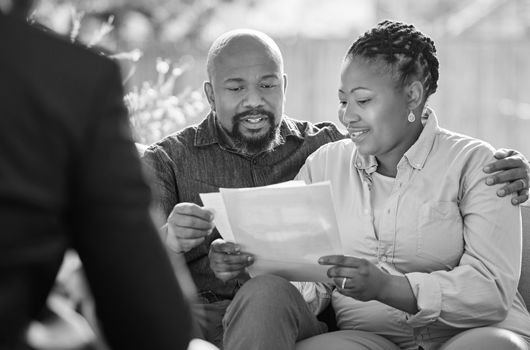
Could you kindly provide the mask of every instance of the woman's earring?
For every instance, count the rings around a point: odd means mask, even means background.
[[[411,110],[408,116],[408,121],[412,123],[413,122],[415,121],[415,116],[413,112]]]

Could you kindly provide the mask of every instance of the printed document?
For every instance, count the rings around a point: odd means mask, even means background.
[[[204,207],[214,213],[214,222],[219,232],[225,241],[236,243],[241,246],[241,251],[251,253],[255,259],[255,263],[247,269],[252,277],[264,274],[272,274],[282,276],[291,281],[331,282],[326,273],[330,266],[320,266],[317,259],[325,255],[342,255],[343,251],[332,196],[330,182],[323,182],[306,185],[303,181],[291,181],[280,184],[254,188],[229,189],[221,188],[219,193],[200,194]]]

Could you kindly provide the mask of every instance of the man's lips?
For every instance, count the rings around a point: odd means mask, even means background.
[[[256,129],[261,128],[265,126],[269,123],[269,119],[267,116],[263,115],[252,115],[250,116],[246,116],[241,119],[241,123],[247,128],[252,129]]]

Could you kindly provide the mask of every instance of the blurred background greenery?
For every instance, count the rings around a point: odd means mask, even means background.
[[[238,28],[251,28],[263,31],[275,39],[283,52],[288,82],[286,114],[296,118],[314,121],[329,120],[336,122],[337,90],[341,59],[353,40],[380,20],[390,18],[410,22],[435,40],[441,63],[439,89],[429,103],[435,110],[443,127],[486,140],[495,147],[515,148],[530,156],[530,66],[527,62],[530,52],[530,0],[271,0],[265,1],[247,0],[42,0],[32,18],[65,36],[77,30],[76,40],[88,45],[112,19],[112,30],[96,41],[98,47],[108,53],[129,53],[128,58],[121,60],[135,134],[138,142],[149,144],[188,125],[199,122],[208,110],[202,91],[202,82],[206,80],[205,57],[212,40],[226,31]],[[80,26],[76,29],[73,17],[79,19]]]

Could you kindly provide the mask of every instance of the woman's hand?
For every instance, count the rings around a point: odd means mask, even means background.
[[[408,313],[413,314],[418,313],[417,301],[407,278],[403,276],[397,276],[391,275],[382,271],[376,266],[365,259],[339,255],[323,256],[319,260],[319,265],[334,265],[328,271],[328,276],[333,279],[339,293],[361,301],[366,301],[375,300]]]
[[[377,300],[379,293],[385,289],[389,279],[390,275],[384,273],[373,264],[365,259],[361,259],[349,256],[334,255],[330,256],[325,256],[319,259],[319,265],[335,265],[327,271],[328,277],[332,278],[340,293],[362,301]]]

